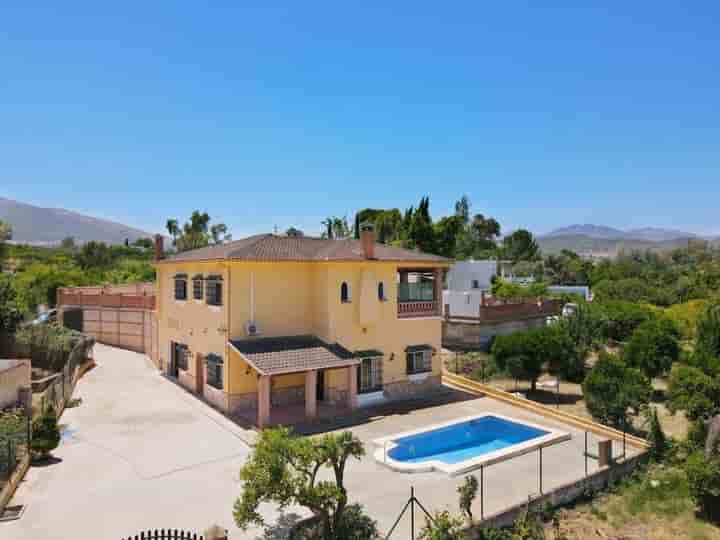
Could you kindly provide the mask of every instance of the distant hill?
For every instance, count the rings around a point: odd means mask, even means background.
[[[37,245],[52,245],[59,244],[65,237],[74,237],[77,243],[84,243],[92,240],[105,242],[111,244],[122,244],[127,239],[131,242],[142,237],[153,237],[152,233],[110,221],[89,216],[58,208],[43,208],[0,197],[0,219],[11,224],[13,231],[13,242],[26,243]]]
[[[557,229],[543,236],[547,237],[570,236],[585,236],[590,238],[609,239],[623,239],[642,240],[654,242],[661,242],[698,237],[693,233],[677,230],[649,227],[625,230],[599,225],[587,224],[581,225],[577,224]]]

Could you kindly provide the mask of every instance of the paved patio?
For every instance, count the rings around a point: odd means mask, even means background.
[[[80,381],[75,395],[83,399],[81,406],[66,410],[60,423],[67,425],[61,445],[54,453],[61,461],[48,466],[31,468],[12,503],[28,505],[24,515],[19,521],[0,523],[0,539],[27,540],[54,538],[105,539],[134,535],[143,529],[169,527],[202,531],[214,522],[229,529],[231,539],[262,538],[264,533],[258,529],[242,532],[235,527],[231,515],[233,501],[242,492],[237,473],[247,458],[255,433],[239,426],[158,373],[145,356],[97,344],[94,355],[99,365]],[[408,497],[412,485],[425,507],[459,512],[456,489],[463,479],[435,472],[405,474],[389,470],[373,459],[373,439],[483,412],[493,412],[567,431],[573,440],[543,450],[545,490],[584,477],[584,433],[494,400],[451,393],[440,399],[363,409],[350,416],[302,428],[306,432],[331,429],[350,429],[365,442],[367,454],[362,460],[349,462],[346,480],[352,501],[361,503],[378,522],[382,532],[388,532]],[[520,502],[539,491],[537,451],[485,469],[486,515]],[[270,504],[260,509],[278,533],[306,512],[291,508],[283,516]],[[405,518],[393,538],[408,538],[409,518]],[[596,450],[598,437],[590,438],[590,450]],[[480,503],[477,499],[473,513],[480,515]],[[596,462],[590,461],[590,472],[596,470]],[[621,445],[615,444],[615,455],[620,452]]]

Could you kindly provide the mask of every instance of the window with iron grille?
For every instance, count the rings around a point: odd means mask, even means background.
[[[412,374],[430,372],[432,369],[432,349],[423,349],[420,350],[407,351],[407,374]]]
[[[174,296],[176,300],[187,300],[187,276],[183,274],[181,275],[176,275],[174,279]]]
[[[204,293],[204,284],[202,275],[197,275],[193,277],[193,298],[197,300],[202,300]]]
[[[179,343],[173,343],[173,350],[176,367],[187,372],[188,368],[188,361],[189,351],[187,345]]]
[[[382,357],[371,357],[369,358],[363,358],[361,362],[358,366],[358,393],[368,393],[382,390]]]
[[[223,390],[223,360],[219,355],[213,354],[206,355],[206,381],[208,385]]]
[[[206,302],[208,305],[221,306],[222,304],[222,276],[210,276],[207,278],[206,289]]]

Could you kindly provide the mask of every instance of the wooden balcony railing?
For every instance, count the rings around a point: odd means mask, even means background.
[[[406,318],[432,316],[436,316],[440,315],[439,306],[439,302],[433,300],[431,301],[398,301],[398,318]]]

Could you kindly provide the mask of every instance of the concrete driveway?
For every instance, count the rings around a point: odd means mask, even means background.
[[[199,532],[216,523],[232,531],[231,538],[257,537],[258,531],[241,532],[234,526],[231,513],[233,502],[240,492],[238,473],[250,450],[253,433],[244,430],[161,376],[144,355],[97,344],[94,353],[97,364],[78,384],[74,395],[83,399],[81,406],[66,410],[60,421],[65,426],[62,444],[53,454],[62,461],[42,467],[31,467],[12,503],[27,505],[21,520],[0,524],[0,539],[23,540],[56,538],[89,539],[117,539],[133,535],[147,528],[181,528]],[[278,517],[268,508],[268,519],[274,522]]]

